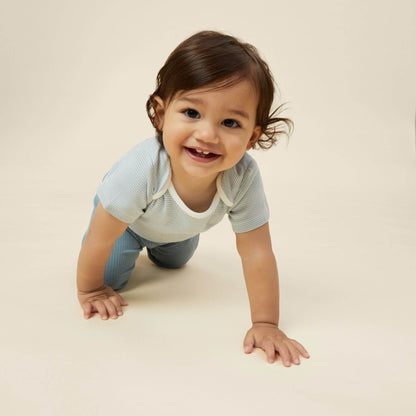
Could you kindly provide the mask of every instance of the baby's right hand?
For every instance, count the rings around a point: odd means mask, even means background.
[[[109,286],[104,285],[93,291],[85,292],[78,290],[78,300],[84,312],[84,318],[89,319],[96,313],[100,314],[101,319],[106,320],[109,316],[113,319],[117,319],[119,316],[123,315],[122,306],[127,306],[128,304],[124,299]]]

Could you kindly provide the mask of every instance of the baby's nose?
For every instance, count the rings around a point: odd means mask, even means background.
[[[216,127],[214,126],[210,123],[206,122],[206,123],[200,125],[198,129],[195,133],[195,138],[202,141],[213,143],[215,143],[219,141],[218,133]]]

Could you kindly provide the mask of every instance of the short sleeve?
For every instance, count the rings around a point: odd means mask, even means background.
[[[106,174],[97,189],[97,194],[104,209],[112,215],[121,221],[131,224],[141,216],[146,208],[151,197],[152,192],[153,164],[152,158],[146,150],[148,150],[140,143],[126,154],[114,164],[110,171]]]
[[[247,232],[257,228],[268,222],[269,218],[269,210],[264,190],[260,172],[254,159],[250,159],[249,165],[244,169],[243,178],[233,204],[228,214],[234,233],[240,233]]]

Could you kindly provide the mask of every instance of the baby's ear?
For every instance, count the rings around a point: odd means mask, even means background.
[[[157,96],[156,95],[153,99],[153,105],[155,117],[154,121],[158,130],[162,131],[163,129],[165,110],[165,106],[164,102],[161,97]]]
[[[263,133],[261,127],[262,126],[255,126],[251,137],[247,145],[247,150],[253,148],[262,134]]]

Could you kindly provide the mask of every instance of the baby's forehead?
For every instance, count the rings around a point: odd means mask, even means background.
[[[243,79],[239,81],[231,83],[213,83],[192,89],[184,89],[174,92],[169,100],[182,100],[184,99],[197,102],[202,102],[206,95],[215,96],[220,100],[226,93],[235,94],[246,94],[249,101],[258,100],[258,91],[254,83],[249,80]]]

